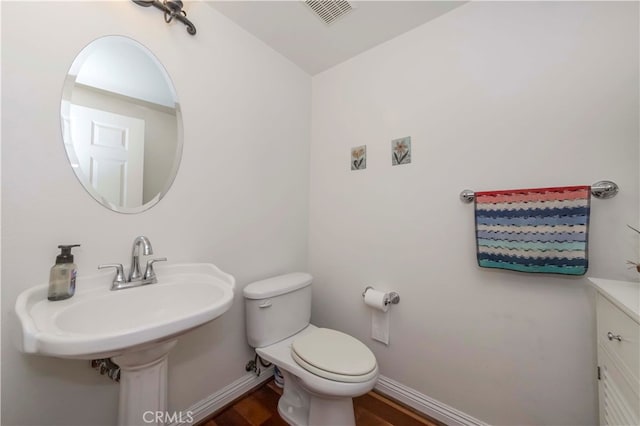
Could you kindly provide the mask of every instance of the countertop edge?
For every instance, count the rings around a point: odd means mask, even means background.
[[[588,279],[592,285],[598,291],[607,297],[607,298],[636,322],[640,324],[640,283],[637,282],[623,281],[601,278],[589,277]]]

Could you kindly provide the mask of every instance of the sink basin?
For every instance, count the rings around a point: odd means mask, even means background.
[[[234,277],[220,270],[214,264],[193,264],[159,265],[155,268],[159,283],[115,291],[110,290],[113,273],[108,272],[86,277],[81,275],[76,280],[76,294],[70,299],[52,302],[47,300],[47,284],[34,287],[21,293],[16,302],[15,311],[21,325],[21,331],[18,343],[22,352],[68,358],[85,359],[108,358],[174,338],[178,335],[213,320],[228,310],[233,301],[235,282]]]

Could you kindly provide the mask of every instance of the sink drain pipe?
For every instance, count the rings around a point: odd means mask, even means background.
[[[91,367],[99,371],[100,375],[106,375],[114,381],[119,383],[120,379],[120,367],[109,358],[105,358],[101,359],[97,359],[91,360]]]

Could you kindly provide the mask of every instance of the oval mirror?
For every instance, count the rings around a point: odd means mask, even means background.
[[[176,175],[182,154],[182,126],[180,110],[174,87],[167,72],[159,61],[147,48],[130,38],[119,36],[106,36],[92,42],[79,53],[66,76],[61,103],[61,123],[64,145],[71,167],[80,182],[91,196],[106,207],[121,213],[137,213],[152,207],[166,194]]]

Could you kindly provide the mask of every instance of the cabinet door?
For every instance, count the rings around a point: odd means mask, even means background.
[[[636,393],[640,391],[638,384],[640,381],[640,328],[639,324],[599,293],[597,301],[597,317],[598,343],[604,347],[619,367],[622,372],[631,379]]]
[[[638,425],[640,421],[640,401],[629,382],[629,378],[624,376],[607,351],[602,345],[598,345],[598,359],[600,370],[599,392],[600,410],[600,423],[603,425]]]

